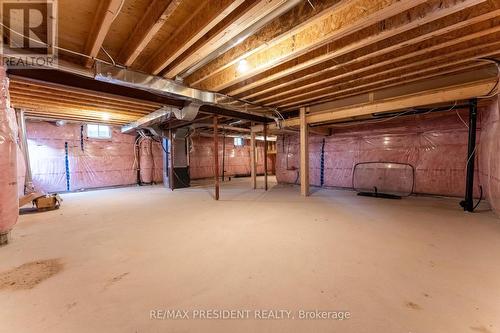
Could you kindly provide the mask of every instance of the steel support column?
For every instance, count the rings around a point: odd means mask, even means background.
[[[469,106],[469,126],[468,145],[467,164],[466,179],[466,183],[465,200],[461,202],[461,206],[465,209],[463,210],[469,212],[474,212],[474,174],[475,168],[476,146],[477,117],[477,99],[471,99]]]

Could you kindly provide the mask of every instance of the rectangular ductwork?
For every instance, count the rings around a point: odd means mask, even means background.
[[[161,77],[149,75],[119,67],[99,62],[96,65],[96,72],[95,79],[101,81],[131,87],[148,91],[153,93],[184,100],[197,105],[210,105],[246,114],[250,114],[262,117],[267,115],[271,120],[275,111],[274,109],[253,104],[249,102],[233,98],[229,96],[217,93],[191,88],[172,80]]]

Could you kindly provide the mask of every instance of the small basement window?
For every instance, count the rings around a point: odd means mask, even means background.
[[[243,147],[244,145],[244,139],[240,137],[236,137],[235,139],[234,137],[234,146],[237,147]]]
[[[111,128],[107,125],[88,124],[87,127],[87,136],[88,138],[101,139],[111,139]]]

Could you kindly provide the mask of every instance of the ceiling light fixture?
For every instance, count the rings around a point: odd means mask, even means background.
[[[249,69],[249,64],[247,60],[243,59],[244,60],[240,60],[237,67],[238,72],[243,73],[247,72]]]

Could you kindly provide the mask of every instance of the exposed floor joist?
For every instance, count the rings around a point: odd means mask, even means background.
[[[285,4],[287,0],[261,0],[257,1],[246,1],[233,11],[195,43],[167,67],[164,71],[164,76],[168,78],[174,78],[179,74],[197,63],[214,52],[222,45],[230,41],[239,34],[252,25]]]
[[[92,25],[92,29],[88,37],[85,48],[84,54],[94,58],[98,55],[110,28],[114,20],[117,16],[123,4],[123,0],[100,0],[98,8]],[[90,57],[85,60],[85,66],[90,69],[94,62]]]
[[[422,11],[429,13],[426,20],[433,20],[481,2],[484,0],[453,1],[452,5],[440,7],[441,1],[434,2],[432,6],[424,1],[370,2],[365,4],[361,1],[343,2],[339,5],[334,7],[300,30],[280,42],[250,56],[246,60],[251,68],[245,73],[240,73],[236,65],[232,65],[218,74],[199,84],[202,89],[221,91],[229,94],[236,95],[255,86],[325,61],[340,53],[327,50],[337,50],[339,45],[332,47],[328,43],[341,39],[349,42],[341,51],[346,53],[354,48],[360,48],[374,42],[373,38],[356,40],[362,36],[358,36],[357,32],[370,27],[381,21],[385,20],[396,15],[403,16],[403,24],[397,21],[399,29],[386,29],[382,26],[377,26],[379,31],[375,34],[380,41],[386,38],[424,23],[423,19],[412,19],[412,23],[408,24],[407,11],[414,7],[420,18]],[[354,36],[354,42],[350,39],[346,36]]]
[[[168,1],[162,0],[153,0],[135,28],[131,36],[123,46],[116,60],[126,66],[131,66],[140,54],[146,47],[156,34],[178,7],[183,0],[172,0]]]
[[[276,18],[254,34],[237,44],[232,48],[190,75],[185,80],[186,84],[196,87],[198,83],[232,65],[254,53],[258,52],[270,44],[276,43],[275,40],[281,38],[285,34],[297,29],[311,21],[319,13],[338,3],[341,0],[324,0],[315,4],[314,8],[307,2],[303,2],[288,12]]]
[[[407,108],[429,105],[446,102],[463,100],[485,95],[491,92],[496,84],[496,80],[489,79],[482,81],[426,91],[414,94],[381,101],[376,101],[362,105],[310,113],[307,117],[307,124],[314,124],[328,122],[360,116],[369,114],[400,110]],[[299,119],[292,119],[283,121],[284,127],[301,125]]]
[[[401,35],[391,41],[374,44],[369,48],[365,48],[345,55],[297,72],[292,75],[271,81],[253,89],[248,90],[237,97],[250,98],[253,102],[267,103],[274,98],[290,94],[295,94],[299,91],[309,91],[316,86],[320,86],[354,74],[373,69],[380,68],[380,73],[386,68],[392,68],[391,64],[439,49],[445,54],[447,53],[446,47],[480,38],[498,31],[498,19],[496,19],[500,14],[500,9],[480,15],[471,17],[469,11],[462,13],[466,18],[461,15],[451,20],[447,18],[423,26]]]
[[[196,11],[192,13],[191,17],[187,18],[184,24],[178,28],[176,32],[169,40],[165,42],[163,47],[157,51],[151,59],[145,64],[143,69],[147,72],[157,75],[167,66],[171,63],[213,28],[234,10],[245,1],[239,0],[234,1],[228,0],[222,0],[214,2],[201,2]]]

